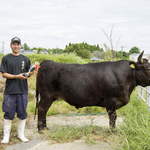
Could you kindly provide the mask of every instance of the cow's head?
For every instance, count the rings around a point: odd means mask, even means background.
[[[137,84],[143,86],[150,86],[150,62],[149,64],[148,59],[142,58],[144,51],[142,51],[142,52],[138,57],[137,61],[135,65],[135,72],[136,76]]]

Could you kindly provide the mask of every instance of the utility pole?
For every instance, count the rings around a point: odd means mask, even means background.
[[[4,54],[5,43],[6,42],[2,41],[2,48],[1,53]]]

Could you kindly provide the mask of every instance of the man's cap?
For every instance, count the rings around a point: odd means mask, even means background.
[[[11,39],[11,44],[17,42],[19,44],[21,44],[21,42],[20,38],[16,37],[15,37]]]

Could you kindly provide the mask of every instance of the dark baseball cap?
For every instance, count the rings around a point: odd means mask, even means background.
[[[21,44],[21,42],[20,38],[16,37],[15,37],[11,39],[11,44],[16,43]]]

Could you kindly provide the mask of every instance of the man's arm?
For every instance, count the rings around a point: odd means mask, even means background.
[[[4,78],[11,79],[27,79],[27,77],[26,77],[21,74],[15,75],[7,73],[2,73],[2,75]]]

